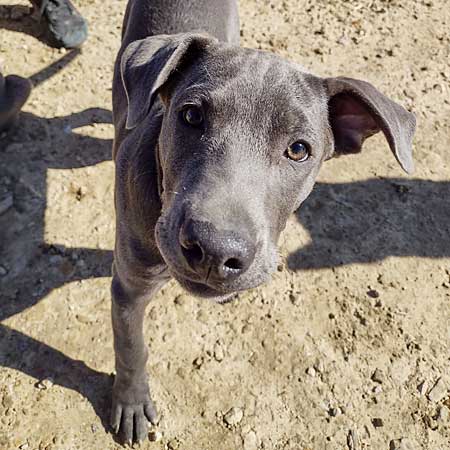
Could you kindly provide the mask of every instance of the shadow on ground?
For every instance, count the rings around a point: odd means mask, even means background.
[[[71,130],[97,123],[111,123],[111,112],[97,107],[62,117],[49,119],[22,112],[18,126],[5,136],[0,137],[0,200],[12,199],[13,205],[0,216],[0,264],[6,265],[7,274],[0,277],[0,321],[4,320],[25,310],[38,302],[54,289],[69,282],[96,277],[109,276],[112,260],[112,251],[47,245],[44,240],[44,220],[47,203],[47,169],[68,169],[92,166],[111,158],[111,140],[79,135]],[[0,364],[25,373],[39,380],[50,377],[59,385],[76,391],[89,400],[106,429],[111,379],[109,375],[96,371],[54,349],[5,325],[0,325]],[[73,51],[30,78],[35,86],[45,81],[72,61],[80,52]],[[79,260],[83,260],[82,267],[75,263]]]
[[[372,263],[390,256],[411,256],[433,258],[450,257],[450,183],[418,179],[371,179],[357,182],[338,184],[318,183],[312,194],[296,214],[297,218],[310,234],[311,243],[288,256],[288,267],[292,270],[302,270],[326,268],[355,263]]]

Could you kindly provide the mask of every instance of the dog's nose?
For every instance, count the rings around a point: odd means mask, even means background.
[[[247,271],[254,259],[255,255],[255,245],[234,231],[218,231],[211,223],[201,221],[189,220],[181,227],[179,239],[182,251],[188,265],[199,275],[206,281],[216,281],[221,282],[234,280]]]

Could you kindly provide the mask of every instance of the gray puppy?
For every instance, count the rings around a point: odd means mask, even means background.
[[[236,0],[132,0],[128,3],[124,23],[122,45],[116,62],[113,89],[113,109],[115,132],[113,153],[116,165],[115,203],[117,215],[115,252],[112,286],[112,315],[117,376],[114,381],[111,425],[124,441],[143,440],[147,431],[147,419],[155,423],[156,414],[149,392],[146,368],[148,354],[143,335],[144,310],[155,292],[172,277],[191,293],[223,303],[235,292],[255,287],[268,280],[277,265],[277,241],[289,215],[300,206],[312,189],[321,164],[334,155],[359,152],[365,139],[378,132],[383,132],[396,159],[407,172],[412,170],[411,144],[415,128],[414,116],[366,82],[347,78],[320,78],[271,53],[239,47],[239,24]]]

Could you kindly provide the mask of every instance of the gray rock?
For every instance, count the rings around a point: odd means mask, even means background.
[[[243,413],[242,409],[235,407],[233,407],[225,414],[223,419],[226,424],[230,426],[234,426],[238,424],[242,421],[243,417]]]
[[[445,398],[447,394],[447,387],[443,379],[439,378],[436,382],[435,384],[430,390],[427,395],[427,396],[429,400],[434,402],[438,402]]]
[[[450,415],[450,409],[446,406],[444,405],[440,407],[439,414],[439,420],[440,420],[445,423],[449,421]]]
[[[0,265],[0,276],[4,276],[8,274],[8,271],[4,266]]]

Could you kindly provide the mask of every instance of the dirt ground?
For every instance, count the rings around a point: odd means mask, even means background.
[[[290,0],[278,1],[240,0],[243,45],[274,51],[323,76],[346,75],[367,80],[417,114],[419,127],[415,141],[416,172],[410,177],[402,173],[382,136],[370,139],[363,153],[326,162],[314,192],[290,222],[280,242],[284,263],[268,285],[240,295],[238,300],[223,307],[187,296],[175,282],[165,286],[147,311],[146,338],[151,349],[149,364],[153,397],[161,414],[161,441],[141,444],[143,449],[200,450],[445,450],[450,448],[450,12],[447,0]],[[15,131],[0,138],[0,450],[106,450],[120,448],[106,426],[113,366],[110,320],[109,276],[114,233],[111,103],[112,65],[119,43],[125,0],[80,0],[75,2],[90,23],[90,36],[81,53],[54,50],[39,40],[39,26],[29,14],[27,1],[0,0],[0,64],[4,72],[30,76],[36,86]]]

